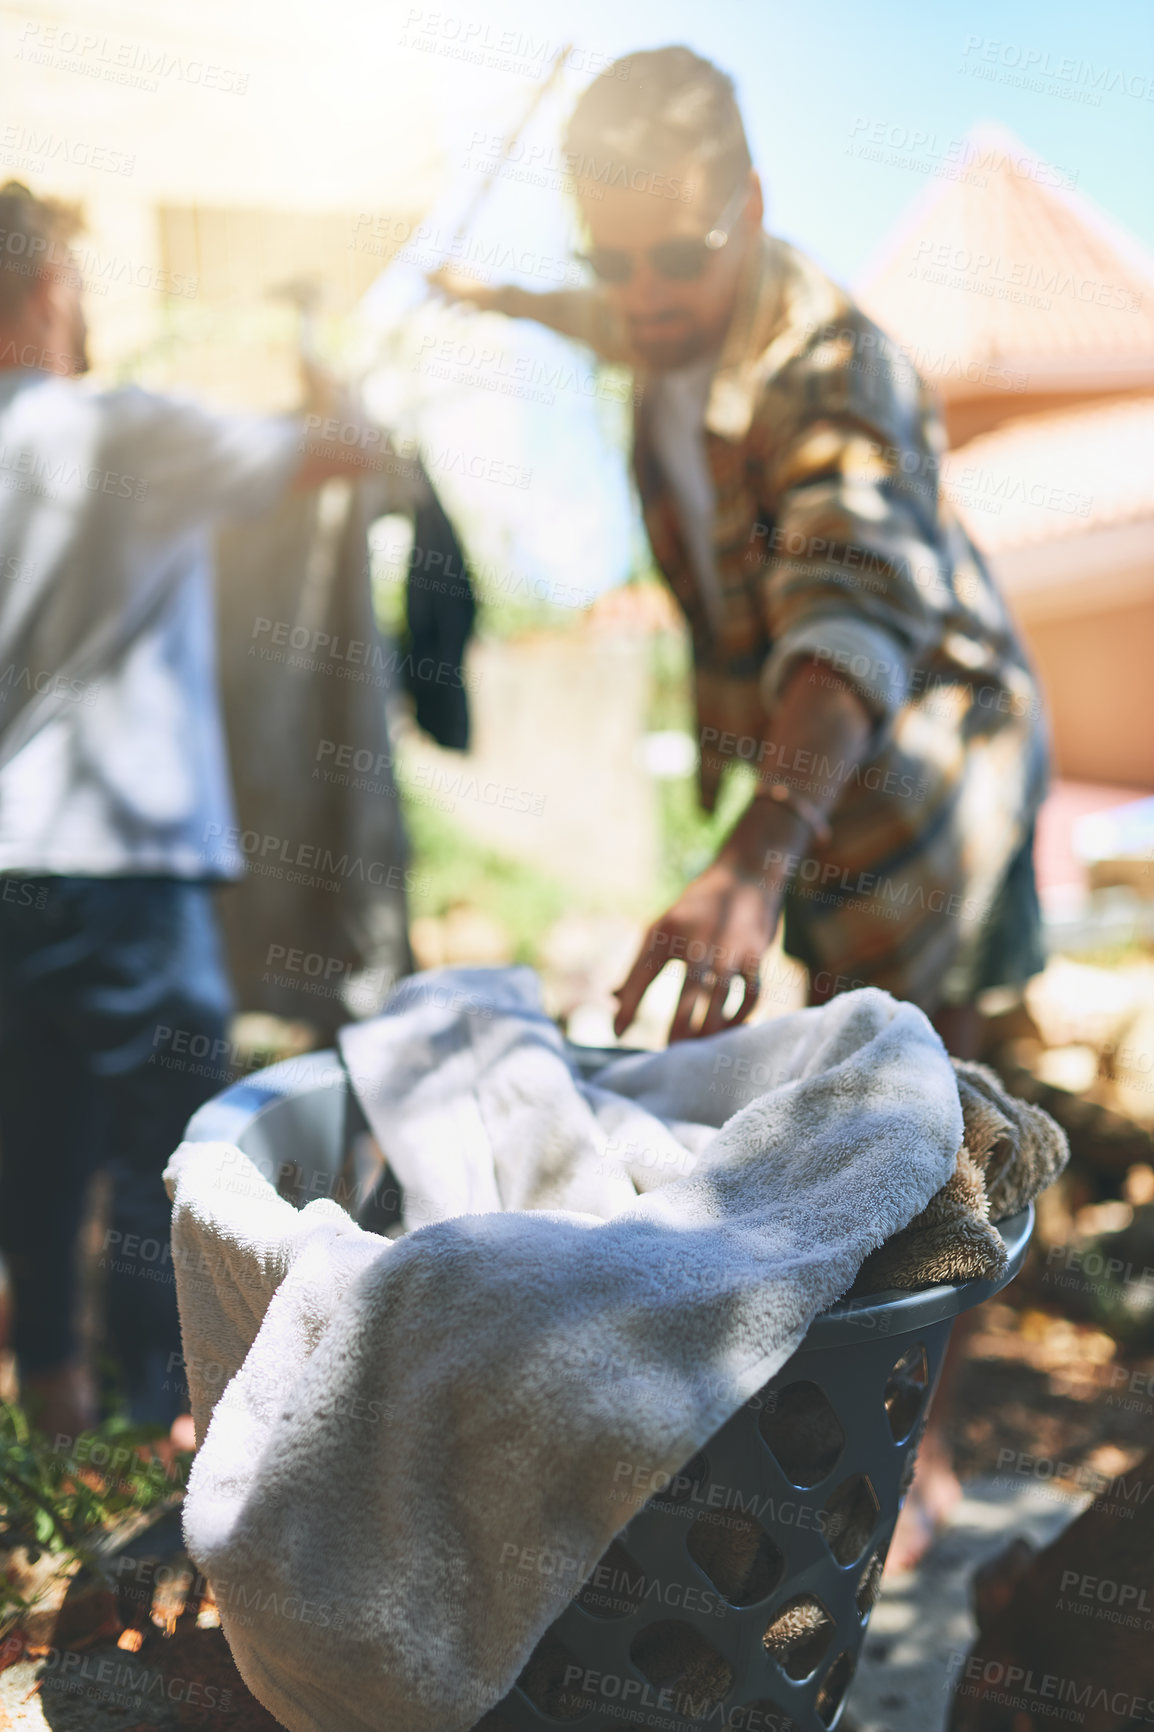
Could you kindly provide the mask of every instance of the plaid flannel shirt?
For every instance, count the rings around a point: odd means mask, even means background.
[[[736,304],[707,401],[704,436],[715,493],[713,547],[724,603],[720,630],[713,629],[702,604],[677,502],[654,449],[643,371],[637,372],[633,463],[653,556],[685,614],[693,646],[702,804],[712,810],[726,765],[745,760],[763,777],[811,792],[838,772],[805,752],[789,764],[774,751],[771,715],[787,679],[799,662],[813,663],[812,679],[837,676],[853,685],[875,722],[867,760],[851,772],[831,815],[832,837],[795,866],[787,906],[786,946],[811,966],[856,984],[873,983],[923,1003],[963,1002],[999,976],[999,960],[986,954],[992,917],[1010,864],[1028,840],[1046,778],[1046,727],[1036,682],[991,575],[941,490],[943,428],[928,390],[907,358],[813,262],[779,239],[762,234],[744,262]],[[598,290],[550,294],[548,322],[618,362],[630,359],[623,331]]]

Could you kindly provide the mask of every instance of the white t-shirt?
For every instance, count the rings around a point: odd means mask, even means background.
[[[716,632],[722,620],[722,597],[713,544],[715,492],[705,447],[704,428],[706,407],[718,356],[710,353],[686,365],[657,374],[650,384],[648,415],[653,445],[679,508],[683,531],[705,610]]]
[[[64,701],[0,769],[0,872],[91,876],[152,875],[197,879],[242,877],[244,858],[226,839],[235,824],[217,685],[210,531],[218,521],[256,513],[276,502],[300,463],[300,424],[289,418],[218,415],[187,402],[131,388],[98,392],[50,374],[15,369],[0,373],[0,625],[20,618],[33,593],[66,607],[69,587],[114,572],[124,575],[126,595],[163,578],[163,605],[111,663]],[[15,666],[0,670],[0,678],[21,677]]]

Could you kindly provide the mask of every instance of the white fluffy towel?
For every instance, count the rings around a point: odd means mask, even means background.
[[[228,1641],[247,1685],[292,1732],[465,1732],[510,1689],[539,1638],[662,1474],[672,1475],[788,1360],[814,1318],[848,1290],[864,1257],[919,1213],[953,1173],[964,1128],[952,1066],[924,1014],[871,988],[760,1026],[613,1062],[592,1085],[580,1082],[528,969],[443,970],[404,982],[378,1020],[346,1029],[341,1046],[360,1099],[406,1198],[404,1235],[391,1240],[364,1232],[330,1199],[292,1208],[235,1147],[184,1143],[168,1166],[179,1304],[200,1450],[184,1504],[187,1547],[214,1585]],[[569,1571],[560,1601],[556,1575],[524,1564],[558,1558]]]

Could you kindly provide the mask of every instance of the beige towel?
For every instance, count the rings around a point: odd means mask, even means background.
[[[1045,1111],[1009,1095],[994,1072],[984,1065],[954,1060],[954,1068],[963,1114],[964,1138],[954,1174],[923,1211],[865,1261],[854,1289],[858,1294],[891,1288],[910,1289],[945,1282],[994,1278],[1006,1268],[1007,1252],[994,1224],[1020,1211],[1064,1170],[1069,1154],[1065,1133]]]

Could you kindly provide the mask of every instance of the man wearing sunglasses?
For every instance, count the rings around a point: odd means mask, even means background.
[[[1019,985],[1043,964],[1032,862],[1033,821],[1046,781],[1046,734],[1034,680],[993,581],[939,489],[940,426],[928,392],[907,359],[808,258],[761,228],[763,204],[730,79],[687,47],[633,54],[604,73],[583,93],[567,129],[568,161],[587,233],[591,287],[537,295],[512,286],[489,288],[442,272],[436,285],[479,308],[537,320],[633,367],[640,387],[632,460],[654,558],[683,608],[693,641],[702,805],[712,811],[725,768],[742,761],[757,770],[755,795],[715,860],[652,927],[619,995],[618,1034],[630,1025],[645,989],[670,959],[689,964],[670,1039],[707,1034],[745,1018],[757,999],[759,967],[784,912],[786,950],[808,966],[814,1002],[850,987],[874,984],[924,1007],[955,1054],[972,1057],[981,1034],[975,1001],[986,988]]]

